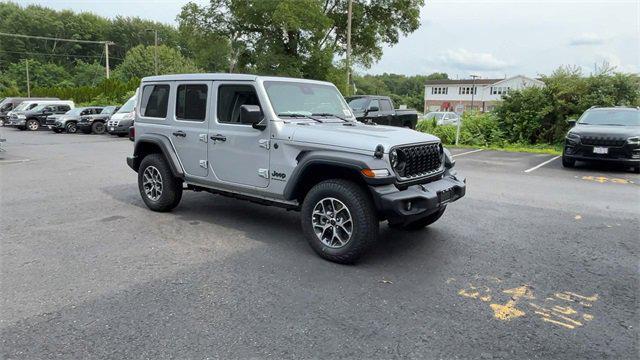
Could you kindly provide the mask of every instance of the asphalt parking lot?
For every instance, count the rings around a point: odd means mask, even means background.
[[[402,232],[380,224],[380,243],[356,266],[337,265],[318,258],[308,246],[299,228],[298,213],[202,193],[185,192],[181,205],[171,213],[153,213],[145,207],[137,191],[136,175],[124,164],[133,147],[129,140],[104,136],[21,132],[13,129],[1,129],[8,152],[0,154],[1,357],[5,359],[80,358],[332,358],[427,358],[460,359],[495,358],[637,358],[639,346],[638,274],[640,215],[640,176],[617,168],[580,166],[567,171],[558,159],[526,172],[555,157],[546,155],[455,149],[458,170],[468,178],[467,197],[450,205],[442,219],[422,232]]]

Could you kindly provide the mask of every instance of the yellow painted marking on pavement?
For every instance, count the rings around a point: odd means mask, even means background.
[[[567,307],[555,306],[551,309],[554,311],[565,315],[569,315],[577,313],[577,311],[570,307]]]
[[[516,304],[519,299],[524,297],[525,298],[533,299],[534,297],[531,292],[528,285],[523,285],[523,286],[516,288],[504,290],[503,293],[511,295],[511,299],[503,305],[499,304],[490,304],[490,306],[494,312],[494,317],[500,320],[507,321],[519,317],[524,316],[526,313],[516,307]]]
[[[587,321],[591,321],[593,319],[593,315],[588,314],[584,313],[586,314],[583,314],[583,318]]]
[[[606,183],[608,182],[618,184],[633,184],[633,182],[629,180],[621,178],[609,178],[602,176],[582,176],[582,180],[592,181],[600,183]]]
[[[467,291],[466,289],[462,289],[458,292],[458,296],[459,295],[470,298],[477,298],[479,295],[479,293],[474,286],[470,286],[470,291]]]
[[[593,296],[585,296],[581,295],[571,292],[564,292],[567,294],[574,297],[588,301],[593,302],[597,301],[598,299],[598,294],[594,294]]]
[[[558,321],[545,317],[541,318],[543,321],[552,323],[565,327],[569,329],[575,329],[575,326]]]

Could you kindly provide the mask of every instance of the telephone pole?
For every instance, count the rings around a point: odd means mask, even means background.
[[[108,79],[110,78],[110,74],[109,55],[109,45],[114,45],[115,43],[109,41],[105,41],[104,43],[105,49],[105,61],[106,75],[106,79]]]
[[[154,32],[154,65],[155,75],[158,75],[158,33],[157,29],[146,29],[147,32]]]
[[[30,97],[30,85],[29,68],[29,60],[27,59],[25,59],[26,67],[26,71],[27,89],[27,97],[31,98]]]
[[[350,95],[351,75],[350,61],[351,51],[351,36],[352,14],[352,4],[353,0],[348,0],[347,33],[347,40],[346,57],[347,87],[345,95]]]

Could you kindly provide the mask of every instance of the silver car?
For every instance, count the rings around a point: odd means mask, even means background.
[[[460,120],[460,117],[456,113],[452,112],[430,112],[425,115],[424,120],[432,121],[432,119],[436,118],[436,124],[440,126],[441,125],[457,125]]]

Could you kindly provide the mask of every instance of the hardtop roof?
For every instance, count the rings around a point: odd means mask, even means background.
[[[195,73],[193,74],[178,74],[162,75],[145,77],[140,81],[145,82],[176,81],[256,81],[259,79],[266,81],[296,81],[311,82],[321,84],[332,84],[328,82],[316,80],[286,77],[268,76],[263,76],[251,74],[218,73]]]

